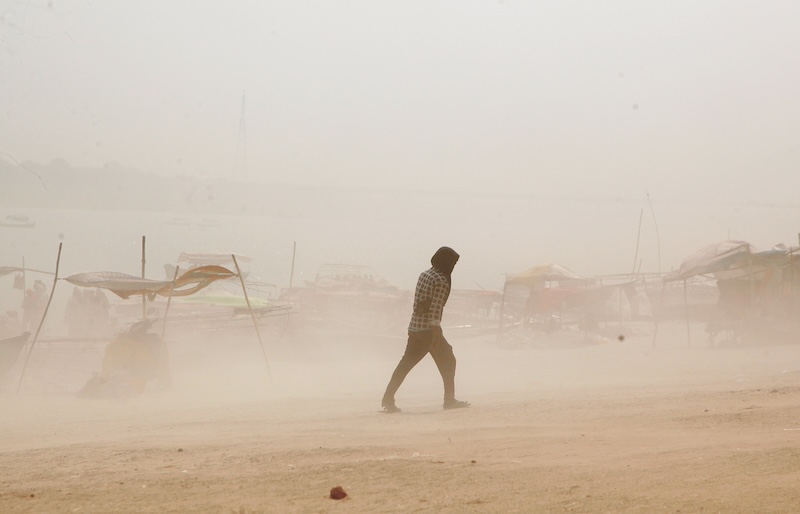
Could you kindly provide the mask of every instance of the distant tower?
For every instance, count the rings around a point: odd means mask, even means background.
[[[233,176],[234,182],[242,182],[246,180],[247,176],[247,163],[246,140],[245,109],[245,95],[243,91],[241,102],[240,120],[238,133]]]

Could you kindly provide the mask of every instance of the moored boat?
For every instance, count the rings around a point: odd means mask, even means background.
[[[27,215],[15,214],[13,215],[7,215],[4,219],[0,220],[0,226],[19,228],[32,228],[36,225]]]
[[[0,340],[0,379],[4,378],[7,373],[12,369],[17,360],[22,349],[27,342],[30,336],[30,332],[25,332],[17,336]]]

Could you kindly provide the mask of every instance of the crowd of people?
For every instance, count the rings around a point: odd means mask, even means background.
[[[102,289],[82,289],[76,286],[66,306],[64,320],[70,337],[79,338],[85,337],[92,338],[108,336],[112,327],[110,312],[111,304]],[[26,289],[21,304],[21,317],[19,311],[10,310],[0,314],[0,339],[16,336],[24,332],[35,333],[39,326],[45,313],[49,297],[44,283],[40,280],[36,280],[32,287]]]

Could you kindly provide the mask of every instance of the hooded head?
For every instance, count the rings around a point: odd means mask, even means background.
[[[436,252],[431,259],[432,266],[442,272],[449,277],[451,274],[459,258],[459,254],[449,247],[441,247]]]

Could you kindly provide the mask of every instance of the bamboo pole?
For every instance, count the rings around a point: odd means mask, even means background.
[[[643,207],[640,211],[640,215],[639,220],[637,232],[637,239],[636,243],[635,254],[633,264],[632,274],[636,274],[636,266],[638,258],[638,254],[640,245],[640,241],[642,221],[643,215]]]
[[[691,338],[690,321],[688,301],[687,288],[687,279],[684,279],[683,284],[684,299],[685,309],[686,322],[687,326],[687,345],[691,347]]]
[[[649,192],[646,192],[646,195],[652,218],[654,223],[657,243],[658,257],[658,266],[657,270],[660,277],[661,275],[661,248],[660,237],[657,220]],[[663,309],[663,304],[666,284],[661,276],[662,280],[662,287],[659,310],[659,315]],[[652,345],[655,349],[658,329],[658,321],[656,316],[654,316],[655,324]]]
[[[658,254],[658,273],[661,274],[661,249],[660,236],[657,222],[654,209],[650,197],[649,193],[646,193],[648,202],[653,220],[655,228],[657,242]]]
[[[643,215],[643,207],[640,210],[640,215],[638,224],[636,245],[631,276],[631,280],[633,280],[637,272],[637,263],[640,244],[641,231]],[[619,297],[619,326],[622,331],[623,318],[622,315],[622,303],[623,305],[622,297],[623,291],[618,291]],[[628,300],[632,321],[634,317],[633,306],[629,297]],[[635,289],[633,294],[636,294]]]
[[[615,289],[618,296],[618,329],[622,334],[623,327],[622,329],[623,323],[623,292],[619,286]],[[602,280],[601,282],[601,288],[602,286]]]
[[[167,318],[168,312],[170,308],[172,296],[171,294],[167,299],[167,303],[164,314],[164,319],[162,323],[162,332],[161,336],[163,342],[165,335]],[[175,268],[173,279],[173,287],[178,275],[180,267],[178,264]]]
[[[293,244],[293,248],[292,259],[290,277],[289,285],[289,289],[291,289],[293,285],[293,279],[295,267],[296,247],[296,241],[294,241]]]
[[[795,281],[794,258],[794,252],[790,250],[789,259],[789,295],[790,311],[794,316],[795,310]]]
[[[504,315],[504,310],[506,298],[507,285],[507,281],[504,280],[503,292],[499,312],[497,343],[498,347],[501,343],[503,327]]]
[[[20,376],[16,391],[19,392],[30,357],[43,325],[57,284],[61,252],[63,243],[59,243],[57,258],[54,277],[50,295],[46,304],[45,309],[27,353]]]
[[[161,386],[171,388],[172,386],[171,370],[169,363],[169,357],[168,346],[165,337],[168,315],[171,303],[172,295],[168,296],[162,324],[161,339],[161,350],[159,366],[160,368],[160,373],[164,382]],[[173,287],[179,273],[180,266],[177,265],[174,272],[173,281]]]
[[[659,323],[659,318],[663,312],[664,299],[666,286],[666,281],[665,282],[662,276],[662,285],[660,297],[658,310],[658,314],[656,314],[651,305],[651,310],[653,310],[654,328],[652,344],[652,348],[655,349],[656,345]]]
[[[643,208],[641,208],[637,231],[637,237],[635,251],[631,276],[631,280],[633,280],[636,274],[636,268],[640,244],[641,229],[643,214]],[[622,310],[623,304],[623,295],[624,291],[620,288],[618,288],[619,318],[619,330],[622,331],[623,319],[623,314]],[[632,321],[634,316],[633,307],[629,297],[628,299],[631,317]]]
[[[794,256],[796,250],[792,250],[790,244],[789,251],[789,261],[790,277],[789,298],[790,312],[793,320],[796,313],[796,286],[795,282],[796,278],[795,267],[795,260]],[[798,244],[800,244],[800,231],[798,234]],[[798,249],[800,249],[799,245]]]
[[[236,258],[234,254],[231,255],[241,284],[245,300],[252,320],[262,353],[270,380],[272,380],[271,372],[266,352],[260,333],[256,319],[251,306],[241,271]]]
[[[146,242],[146,238],[143,234],[142,239],[142,255],[141,262],[142,266],[141,271],[141,278],[145,280],[145,269],[146,259],[145,257],[146,253],[145,246]],[[146,318],[146,308],[147,296],[142,294],[142,319],[145,320]]]

